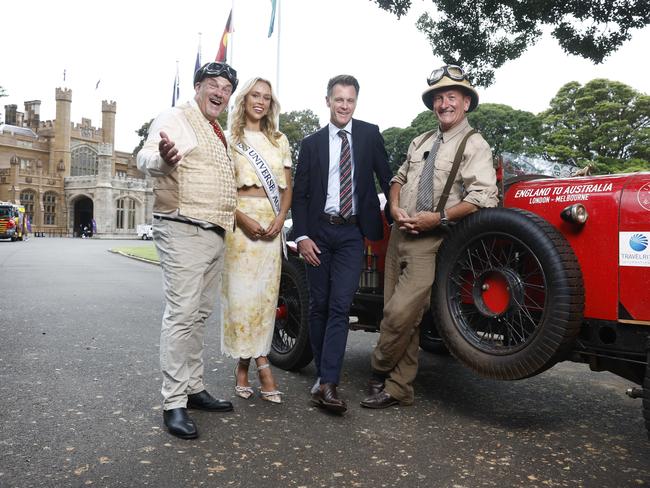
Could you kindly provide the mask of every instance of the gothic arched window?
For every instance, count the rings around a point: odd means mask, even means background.
[[[71,176],[75,176],[98,175],[98,161],[97,152],[88,146],[80,146],[72,151],[71,158]]]

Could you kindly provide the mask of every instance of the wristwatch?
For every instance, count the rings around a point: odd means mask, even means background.
[[[449,219],[448,219],[444,210],[443,208],[439,213],[440,213],[440,225],[445,226],[449,224]]]

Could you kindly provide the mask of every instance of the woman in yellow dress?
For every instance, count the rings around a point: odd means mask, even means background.
[[[238,359],[235,375],[237,395],[246,399],[254,395],[247,376],[250,360],[254,357],[259,377],[261,399],[281,404],[281,394],[277,389],[267,357],[271,347],[279,289],[282,255],[282,236],[284,220],[291,204],[291,153],[287,137],[276,129],[276,122],[280,108],[269,81],[261,78],[252,78],[242,87],[237,95],[230,123],[229,145],[233,155],[238,189],[238,204],[236,214],[237,227],[234,233],[227,233],[222,289],[222,318],[221,349],[224,354]],[[275,206],[272,201],[275,187]],[[269,169],[274,178],[268,177]]]

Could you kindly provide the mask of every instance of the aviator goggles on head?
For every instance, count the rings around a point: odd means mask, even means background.
[[[456,65],[446,65],[439,68],[433,70],[427,80],[428,85],[431,86],[437,83],[445,76],[455,81],[460,81],[467,80],[469,83],[469,77],[462,68]]]
[[[236,70],[229,66],[228,64],[219,62],[211,62],[206,64],[197,70],[194,76],[194,84],[201,82],[204,79],[208,77],[218,77],[220,76],[226,78],[232,85],[232,91],[234,92],[238,84],[237,74]]]

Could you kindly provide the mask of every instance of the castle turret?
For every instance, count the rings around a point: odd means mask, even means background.
[[[56,109],[55,134],[53,148],[51,153],[50,170],[53,174],[58,171],[62,171],[64,176],[70,176],[71,162],[71,154],[70,150],[71,144],[71,111],[72,93],[70,89],[62,88],[56,88]]]
[[[115,124],[116,108],[116,101],[108,101],[104,100],[102,103],[102,130],[103,136],[102,138],[103,142],[109,144],[114,147]]]

